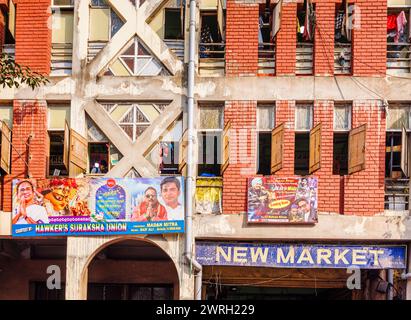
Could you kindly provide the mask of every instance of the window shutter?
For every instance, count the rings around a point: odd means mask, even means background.
[[[310,141],[309,162],[309,173],[311,174],[316,171],[320,169],[321,165],[321,123],[319,123],[319,124],[312,129],[311,128],[310,135]]]
[[[70,140],[70,129],[68,124],[66,120],[65,124],[64,137],[64,143],[63,160],[64,166],[65,166],[68,171],[69,169],[69,162]]]
[[[9,15],[8,28],[13,38],[15,38],[16,20],[16,7],[13,1],[11,0],[9,2]]]
[[[282,8],[283,0],[280,0],[274,8],[273,13],[272,20],[273,18],[272,25],[272,33],[271,37],[272,39],[275,38],[275,37],[279,31],[281,26],[281,22]]]
[[[349,168],[348,169],[349,175],[354,173],[365,169],[365,155],[366,133],[366,124],[351,130],[349,136],[349,145],[348,164]]]
[[[88,149],[88,141],[81,135],[74,130],[70,128],[70,136],[69,143],[70,147],[69,158],[70,166],[71,168],[73,164],[83,171],[87,169]],[[70,173],[73,171],[70,168]]]
[[[2,137],[1,144],[1,159],[0,168],[4,170],[5,173],[10,174],[10,169],[11,147],[11,140],[12,134],[11,130],[3,120],[1,123],[2,124],[1,133]]]
[[[221,37],[224,41],[225,38],[224,29],[224,16],[222,0],[217,0],[217,19],[219,30]]]
[[[188,130],[186,129],[182,136],[182,137],[179,142],[179,165],[178,169],[180,173],[184,175],[183,172],[183,171],[186,167],[187,163],[186,161],[187,155],[188,135]]]
[[[408,135],[406,130],[403,126],[402,131],[402,140],[401,159],[401,168],[404,174],[408,177],[409,175],[409,144],[408,146],[409,142]]]
[[[271,174],[274,174],[281,169],[282,169],[283,152],[284,130],[284,123],[282,123],[272,130],[272,134],[271,155]]]
[[[222,138],[222,154],[221,175],[223,175],[229,165],[230,151],[229,133],[231,128],[231,121],[228,121],[225,126],[223,131]]]

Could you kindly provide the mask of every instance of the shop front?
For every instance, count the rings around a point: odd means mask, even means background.
[[[196,241],[196,252],[197,260],[203,265],[203,299],[212,300],[248,299],[291,300],[311,299],[332,300],[386,300],[391,291],[393,299],[405,299],[405,284],[400,277],[406,266],[406,246],[401,245],[349,244],[272,243],[249,242],[245,243],[229,242],[210,242]]]

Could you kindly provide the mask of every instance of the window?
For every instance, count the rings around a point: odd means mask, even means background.
[[[272,135],[272,131],[274,127],[275,119],[275,107],[272,105],[258,105],[257,110],[257,129],[258,149],[257,164],[258,162],[257,174],[270,175],[271,173],[271,151]]]
[[[164,39],[183,39],[183,30],[182,9],[172,9],[168,8],[166,9],[165,10]]]
[[[120,18],[114,10],[112,10],[108,3],[104,0],[92,0],[90,10],[90,27],[89,42],[108,42],[120,29],[124,24],[123,20]]]
[[[223,113],[223,107],[217,105],[199,106],[200,114],[199,124],[199,135],[198,137],[199,147],[198,176],[221,176],[221,157],[222,135],[224,126]]]
[[[407,104],[398,104],[394,103],[389,106],[388,110],[387,119],[387,130],[402,130],[403,127],[407,129],[411,129],[410,128],[411,105]]]
[[[333,125],[334,129],[333,144],[333,174],[338,175],[348,175],[348,148],[349,132],[351,129],[351,112],[352,108],[351,105],[341,104],[336,104],[334,107],[334,120]]]
[[[309,175],[309,165],[310,143],[310,135],[309,131],[312,129],[313,123],[313,104],[297,104],[295,107],[295,160],[295,174],[300,175]]]
[[[304,2],[307,5],[302,4],[298,4],[297,11],[297,36],[298,42],[305,42],[312,43],[314,38],[315,30],[316,15],[315,10],[315,6],[311,0],[308,0]]]
[[[3,40],[5,45],[11,45],[15,44],[15,38],[16,16],[16,7],[13,1],[9,0],[8,11],[0,12],[4,14],[4,20],[2,24],[0,25],[5,28],[4,29],[0,31],[0,32],[4,30],[4,38]]]
[[[109,169],[109,149],[110,147],[108,143],[88,143],[89,155],[89,172],[92,174],[106,174]]]
[[[64,132],[60,131],[49,131],[49,145],[50,143],[49,152],[49,159],[48,161],[49,165],[48,176],[68,176],[69,174],[68,168],[64,162],[64,143],[65,143],[64,139],[65,137]]]

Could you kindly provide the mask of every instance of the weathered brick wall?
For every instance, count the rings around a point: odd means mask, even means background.
[[[226,103],[224,117],[226,123],[231,119],[230,144],[230,163],[223,176],[223,213],[238,213],[247,211],[247,178],[255,175],[257,169],[256,158],[256,152],[257,148],[256,141],[256,111],[257,101],[231,101]]]
[[[17,2],[16,27],[16,61],[21,64],[28,66],[35,71],[45,74],[50,74],[51,46],[51,29],[48,25],[51,21],[50,0],[20,0]]]
[[[296,35],[296,31],[297,3],[283,3],[282,13],[281,26],[280,30],[277,35],[276,40],[276,75],[291,75],[295,74],[296,66],[296,44],[297,40]]]
[[[3,211],[11,211],[12,189],[12,180],[16,178],[23,178],[27,175],[26,165],[22,158],[27,162],[29,156],[27,151],[26,144],[30,135],[33,137],[30,146],[29,170],[33,178],[46,178],[46,157],[47,151],[46,147],[47,137],[47,105],[45,101],[21,101],[15,100],[13,106],[13,135],[12,139],[14,148],[12,150],[12,172],[4,178],[3,199]],[[20,153],[20,157],[16,150]]]
[[[227,0],[226,21],[226,75],[252,76],[257,74],[258,58],[258,30],[259,8],[258,3],[248,3],[245,1]]]
[[[360,27],[353,30],[353,74],[357,76],[384,76],[386,72],[386,44],[387,40],[386,36],[387,32],[386,28],[387,14],[387,0],[376,0],[372,1],[366,0],[358,0],[354,3],[360,9],[359,14],[361,18],[360,21]]]

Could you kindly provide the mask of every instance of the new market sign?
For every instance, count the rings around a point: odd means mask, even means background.
[[[402,269],[406,268],[406,246],[384,246],[336,245],[306,245],[282,244],[228,243],[200,242],[196,244],[196,259],[201,265],[208,266],[246,266],[263,267],[286,268],[339,268],[358,267],[362,269]]]
[[[108,178],[25,179],[13,181],[13,200],[12,235],[16,237],[23,236],[57,236],[90,235],[153,234],[178,233],[184,233],[184,182],[182,177],[159,177],[157,178],[122,178],[118,179]]]

